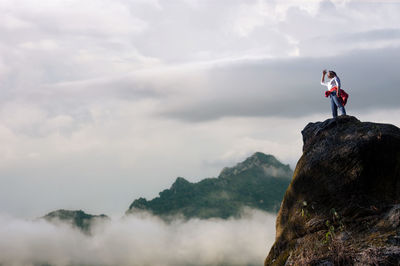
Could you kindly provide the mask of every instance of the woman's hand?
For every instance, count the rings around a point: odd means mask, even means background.
[[[328,72],[325,70],[324,69],[322,75],[321,80],[321,84],[324,85],[326,84],[324,84],[325,82],[325,74]]]

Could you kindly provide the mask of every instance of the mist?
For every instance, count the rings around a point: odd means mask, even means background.
[[[170,223],[166,223],[159,218],[148,214],[133,215],[120,218],[115,217],[107,222],[101,222],[93,225],[91,235],[87,235],[67,224],[58,224],[50,223],[42,219],[32,220],[17,219],[6,215],[0,215],[0,265],[24,266],[49,264],[58,266],[69,265],[168,265],[261,265],[274,241],[275,233],[275,215],[260,211],[248,209],[240,219],[210,219],[206,220],[194,219],[189,220],[177,219]]]

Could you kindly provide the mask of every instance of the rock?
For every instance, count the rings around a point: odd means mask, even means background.
[[[377,261],[379,265],[387,265],[398,258],[398,250],[396,238],[399,234],[400,198],[400,129],[392,125],[364,122],[350,116],[341,116],[335,119],[329,119],[323,122],[309,123],[302,132],[304,141],[303,154],[298,162],[290,185],[286,192],[277,217],[276,228],[276,240],[265,261],[265,265],[323,265],[324,261],[338,265],[353,265]]]
[[[385,219],[392,227],[397,228],[400,226],[400,204],[397,204],[390,210],[386,216],[386,219]]]
[[[355,266],[376,265],[399,265],[400,263],[400,247],[371,247],[373,248],[368,248],[360,253],[354,264]]]
[[[334,264],[328,260],[325,260],[320,262],[316,265],[319,266],[334,266]]]

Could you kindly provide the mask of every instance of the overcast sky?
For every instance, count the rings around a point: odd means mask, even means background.
[[[217,176],[224,166],[231,166],[257,151],[273,154],[284,163],[289,163],[293,169],[301,153],[302,143],[300,132],[308,122],[323,121],[331,116],[329,100],[324,97],[324,88],[319,84],[322,68],[334,69],[341,79],[343,87],[350,95],[347,111],[361,120],[400,124],[400,1],[300,0],[84,0],[0,0],[0,212],[20,217],[36,217],[58,208],[81,209],[91,213],[122,214],[133,200],[142,196],[151,198],[170,186],[178,175],[194,182],[206,177]]]

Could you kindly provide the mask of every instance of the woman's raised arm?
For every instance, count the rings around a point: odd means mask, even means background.
[[[327,72],[326,70],[323,70],[322,75],[321,81],[321,85],[326,85],[324,86],[328,85],[325,83],[325,76]]]

